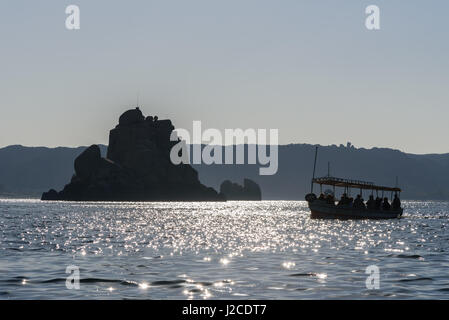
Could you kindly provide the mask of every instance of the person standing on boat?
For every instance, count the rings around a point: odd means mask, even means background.
[[[401,202],[397,194],[398,193],[396,193],[393,200],[392,205],[392,209],[395,210],[399,210],[401,207]]]

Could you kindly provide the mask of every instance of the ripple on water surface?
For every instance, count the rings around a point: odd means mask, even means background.
[[[405,215],[401,220],[369,221],[310,220],[306,202],[282,201],[207,203],[100,203],[42,202],[35,200],[0,200],[0,299],[40,299],[63,298],[114,299],[140,298],[165,299],[231,299],[265,298],[274,299],[327,298],[449,298],[448,255],[448,230],[449,206],[448,202],[405,202]],[[378,266],[380,271],[380,290],[367,290],[365,269],[372,264]],[[79,290],[66,289],[66,268],[78,266],[81,280]]]

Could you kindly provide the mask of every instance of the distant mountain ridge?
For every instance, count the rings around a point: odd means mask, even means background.
[[[331,176],[371,181],[378,184],[393,186],[398,175],[399,186],[403,188],[403,199],[430,200],[449,200],[449,154],[433,154],[421,155],[409,154],[396,150],[384,148],[367,149],[341,145],[321,146],[319,150],[316,176],[323,176],[327,174],[327,162],[331,163]],[[71,148],[63,147],[56,148],[36,147],[27,147],[15,145],[0,149],[0,194],[7,195],[40,197],[41,193],[51,188],[62,189],[74,173],[73,164],[74,160],[86,147]],[[306,144],[279,145],[279,168],[277,174],[272,176],[259,176],[259,165],[192,165],[198,171],[201,182],[218,190],[221,183],[225,180],[242,183],[244,178],[248,178],[261,185],[263,200],[303,200],[305,194],[309,192],[314,152],[314,145]],[[106,155],[107,146],[100,145],[102,156]]]
[[[11,195],[40,197],[41,192],[48,190],[52,186],[63,187],[65,183],[69,180],[74,172],[73,165],[74,159],[86,149],[86,147],[79,147],[75,148],[65,147],[52,148],[42,147],[26,147],[19,145],[12,145],[7,147],[0,149],[0,185],[2,185],[1,193]],[[101,146],[102,153],[105,154],[107,147]]]

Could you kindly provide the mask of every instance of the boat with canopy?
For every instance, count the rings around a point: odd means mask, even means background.
[[[318,146],[316,146],[314,167],[311,185],[311,192],[305,197],[311,212],[311,218],[338,219],[387,219],[400,218],[403,213],[403,208],[401,207],[399,198],[402,190],[398,187],[390,187],[377,185],[372,182],[357,180],[339,178],[330,176],[315,178],[315,172]],[[335,193],[337,188],[343,188],[344,192],[340,201],[336,205]],[[370,193],[370,200],[365,204],[362,199],[363,191]],[[312,192],[315,184],[320,185],[320,196],[318,197]],[[353,189],[360,192],[356,200],[348,197]],[[325,190],[326,195],[323,194],[323,186],[330,186],[333,190]],[[388,201],[389,194],[392,201],[392,206]],[[376,194],[376,200],[373,199]]]

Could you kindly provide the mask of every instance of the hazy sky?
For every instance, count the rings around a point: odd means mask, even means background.
[[[0,8],[0,147],[12,144],[35,146],[74,146],[108,142],[108,133],[116,124],[121,113],[136,103],[138,93],[144,114],[173,119],[174,126],[191,129],[193,120],[201,120],[204,128],[278,128],[280,143],[303,143],[338,144],[350,141],[358,147],[390,147],[413,153],[449,153],[449,40],[448,1],[392,0],[354,0],[336,1],[266,0],[94,1],[39,1],[1,0]],[[71,32],[65,28],[65,7],[70,4],[79,5],[81,12],[81,30]],[[365,7],[371,4],[379,5],[381,12],[381,31],[368,31],[365,27]]]

